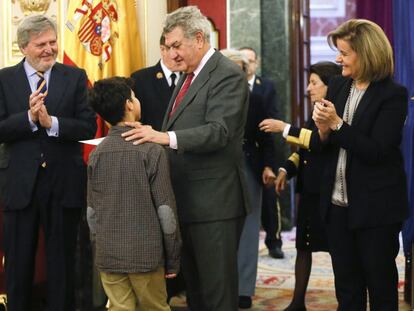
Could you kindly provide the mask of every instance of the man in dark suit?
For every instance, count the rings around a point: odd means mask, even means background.
[[[265,244],[269,251],[269,255],[274,258],[284,258],[284,254],[282,250],[281,227],[281,214],[279,202],[274,187],[270,187],[264,184],[263,190],[262,211],[261,217],[263,229],[266,231]],[[256,75],[256,71],[259,64],[256,51],[250,47],[244,47],[240,49],[246,56],[249,62],[247,77],[250,90],[255,96],[259,96],[263,101],[268,118],[279,119],[277,95],[274,83],[270,80]],[[276,138],[273,134],[274,140],[274,144],[276,144]],[[273,167],[274,172],[279,168]],[[279,153],[276,148],[276,156]]]
[[[163,124],[163,130],[168,132],[158,132],[148,126],[131,123],[135,128],[125,135],[127,140],[136,140],[136,144],[149,141],[168,146],[172,177],[183,241],[182,268],[187,287],[187,301],[191,310],[238,311],[237,251],[238,243],[245,216],[248,210],[246,195],[247,191],[244,173],[242,148],[243,132],[248,106],[248,88],[246,79],[240,68],[211,47],[209,43],[210,26],[206,17],[202,15],[197,7],[191,6],[180,8],[167,16],[164,29],[168,56],[179,63],[184,74],[173,93]]]
[[[131,75],[135,82],[133,89],[136,96],[140,101],[142,114],[141,123],[150,125],[156,130],[161,130],[163,119],[168,106],[168,104],[175,86],[179,79],[180,73],[174,60],[167,57],[167,50],[165,46],[165,38],[163,34],[160,39],[160,49],[161,59],[156,65],[139,70],[135,72]]]
[[[4,143],[6,162],[0,169],[0,174],[5,175],[7,180],[3,195],[0,195],[4,212],[4,231],[6,286],[8,298],[8,310],[30,311],[31,289],[34,271],[34,261],[37,245],[39,226],[43,230],[45,238],[48,282],[48,310],[66,311],[75,310],[74,301],[74,267],[77,229],[82,207],[85,207],[86,191],[86,171],[82,156],[82,150],[78,140],[93,138],[96,130],[95,115],[87,103],[87,77],[83,70],[56,63],[56,57],[58,53],[56,24],[46,16],[33,15],[26,18],[18,27],[17,38],[20,49],[25,56],[24,60],[15,66],[5,68],[0,71],[0,143]]]

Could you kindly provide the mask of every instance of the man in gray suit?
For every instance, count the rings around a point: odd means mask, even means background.
[[[183,241],[182,268],[187,287],[187,301],[191,310],[204,311],[238,311],[237,250],[243,222],[248,209],[246,196],[247,190],[244,176],[242,146],[243,132],[248,106],[248,89],[247,80],[239,67],[211,47],[209,43],[210,26],[206,17],[202,15],[197,7],[191,6],[181,8],[168,15],[164,26],[165,42],[170,57],[180,64],[180,70],[184,72],[173,93],[163,124],[163,132],[154,131],[150,126],[129,123],[135,128],[125,134],[127,140],[134,140],[135,145],[149,141],[168,146],[172,177]]]

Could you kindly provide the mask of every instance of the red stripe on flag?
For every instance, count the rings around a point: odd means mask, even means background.
[[[81,25],[81,27],[78,32],[79,35],[83,35],[84,32],[91,28],[91,24],[93,24],[91,20],[89,18],[85,23]]]
[[[96,138],[98,138],[103,137],[107,135],[108,129],[103,119],[98,115],[97,116],[96,120],[97,124],[97,131],[95,137]],[[91,145],[83,144],[83,157],[86,164],[88,161],[89,156],[90,152],[92,152],[95,147]],[[78,67],[66,53],[64,51],[63,58],[63,63],[74,67]],[[89,79],[87,80],[88,88],[92,88],[92,84],[90,80]]]
[[[75,13],[80,13],[84,15],[89,11],[87,10],[82,10],[78,8],[75,10]]]
[[[76,65],[68,55],[64,52],[63,57],[63,63],[74,67],[78,67]],[[92,86],[91,85],[88,79],[88,87]]]
[[[93,22],[88,21],[88,23],[85,23],[79,31],[78,33],[79,35],[80,40],[83,42],[85,41],[85,37],[87,37],[92,33],[93,35],[94,31],[94,26],[95,26]]]
[[[81,41],[84,42],[90,42],[93,37],[98,36],[93,32],[91,32],[89,36],[88,36],[83,40]]]

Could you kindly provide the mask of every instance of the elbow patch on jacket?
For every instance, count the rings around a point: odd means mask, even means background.
[[[87,222],[91,233],[94,235],[96,234],[97,221],[96,218],[96,213],[94,209],[92,207],[88,206],[87,209]]]
[[[177,225],[176,219],[173,211],[170,206],[166,205],[163,205],[159,206],[157,211],[158,217],[159,218],[162,230],[165,234],[172,234],[176,231]]]

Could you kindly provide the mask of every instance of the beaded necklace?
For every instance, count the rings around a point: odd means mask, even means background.
[[[357,90],[355,81],[353,81],[350,90],[345,107],[345,112],[343,117],[344,121],[348,123],[348,124],[352,124],[352,120],[355,112],[359,104],[361,98],[365,92],[365,90]],[[352,99],[355,98],[353,107],[351,107],[351,99]]]
[[[345,110],[343,116],[343,120],[350,125],[352,124],[352,120],[354,116],[356,110],[362,97],[365,93],[365,89],[363,90],[358,90],[356,87],[356,82],[353,80],[345,106]],[[348,205],[346,193],[345,177],[345,173],[344,173],[346,165],[346,150],[341,148],[339,155],[338,162],[338,168],[337,172],[339,180],[339,190],[341,201],[344,205]]]

